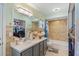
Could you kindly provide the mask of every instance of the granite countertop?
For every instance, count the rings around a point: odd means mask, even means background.
[[[20,53],[33,46],[36,45],[36,44],[41,42],[47,38],[41,38],[43,39],[39,39],[29,40],[24,41],[26,42],[21,42],[21,43],[16,45],[15,43],[11,43],[11,48],[15,49],[16,51]]]

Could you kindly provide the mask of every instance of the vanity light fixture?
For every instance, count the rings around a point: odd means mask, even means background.
[[[19,13],[29,16],[33,16],[32,12],[29,10],[25,8],[21,7],[17,7],[16,9]]]

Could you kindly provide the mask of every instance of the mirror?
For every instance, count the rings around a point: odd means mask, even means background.
[[[20,38],[20,37],[23,38],[25,37],[25,21],[24,20],[14,19],[13,32],[13,36]]]

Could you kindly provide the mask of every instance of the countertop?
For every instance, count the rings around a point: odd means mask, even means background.
[[[41,38],[43,39],[39,39],[27,40],[25,42],[21,42],[21,43],[16,45],[15,43],[11,43],[11,48],[15,49],[17,52],[21,53],[22,52],[35,45],[38,43],[42,42],[43,41],[47,39],[45,38]]]

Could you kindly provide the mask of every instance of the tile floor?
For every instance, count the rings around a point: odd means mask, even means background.
[[[50,51],[47,50],[46,55],[47,56],[68,56],[68,51],[66,50],[59,50],[58,53],[57,53]]]

